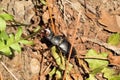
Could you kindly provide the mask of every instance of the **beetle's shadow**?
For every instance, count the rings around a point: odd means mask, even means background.
[[[48,48],[51,48],[53,45],[49,40],[44,37],[41,39],[41,42],[46,44]]]

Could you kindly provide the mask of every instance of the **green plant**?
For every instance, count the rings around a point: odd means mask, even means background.
[[[13,54],[13,50],[20,52],[21,52],[21,48],[20,44],[33,44],[33,42],[32,41],[28,41],[24,39],[21,37],[22,33],[22,27],[18,27],[18,29],[16,33],[14,35],[13,33],[7,34],[6,30],[5,32],[6,28],[6,21],[12,21],[13,20],[13,16],[9,14],[5,13],[1,13],[0,16],[0,54],[6,55],[7,56],[11,56]]]
[[[119,80],[120,79],[120,75],[115,75],[115,70],[113,70],[113,69],[108,67],[109,62],[107,60],[103,60],[103,58],[107,58],[108,54],[106,53],[97,53],[95,50],[91,49],[87,52],[86,57],[93,57],[90,59],[85,59],[86,62],[87,60],[90,69],[91,71],[89,74],[89,78],[85,79],[88,80],[96,80],[95,75],[97,75],[97,73],[103,73],[104,74],[103,77],[108,79],[109,80]]]
[[[110,36],[109,37],[107,42],[112,45],[118,45],[120,41],[120,33],[115,33]]]
[[[46,4],[45,0],[40,0],[41,3],[45,5],[46,5]]]
[[[65,69],[66,65],[65,65],[66,59],[65,58],[61,53],[60,56],[58,52],[57,54],[57,50],[55,46],[54,45],[51,49],[51,53],[53,54],[51,54],[56,62],[56,65],[57,63],[58,67],[53,67],[53,68],[49,73],[50,78],[54,78],[53,77],[54,74],[57,80],[62,79],[63,75],[62,77],[63,73],[63,72],[66,68]],[[71,63],[67,62],[66,64],[68,64],[68,67],[66,71],[66,80],[70,80],[68,78],[69,74],[73,67],[73,65]]]

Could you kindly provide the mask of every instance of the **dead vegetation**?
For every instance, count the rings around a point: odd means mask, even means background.
[[[108,59],[111,65],[117,66],[119,70],[117,71],[120,71],[120,59],[118,55],[120,54],[120,49],[119,45],[117,46],[112,46],[108,44],[107,45],[107,40],[110,35],[117,32],[120,33],[120,1],[118,0],[47,0],[45,5],[38,0],[1,0],[0,2],[0,6],[2,7],[4,11],[13,15],[17,24],[19,24],[23,26],[23,37],[27,37],[27,36],[31,35],[38,26],[38,25],[44,28],[47,26],[51,28],[55,34],[56,35],[62,35],[66,36],[66,37],[72,45],[76,49],[77,55],[80,59],[77,62],[81,64],[76,64],[75,59],[70,59],[70,56],[68,60],[74,65],[74,69],[72,69],[70,73],[69,80],[75,79],[76,80],[82,80],[87,77],[88,71],[89,73],[89,68],[85,61],[84,60],[84,56],[89,49],[93,49],[97,51],[98,52],[105,52],[110,53],[108,57]],[[48,78],[48,74],[51,70],[51,66],[56,66],[55,61],[52,57],[50,53],[50,49],[45,44],[40,41],[41,37],[40,36],[40,32],[38,32],[38,33],[30,37],[29,40],[33,40],[35,45],[31,46],[27,46],[23,45],[22,51],[19,55],[16,51],[14,56],[11,60],[7,57],[2,55],[1,57],[0,70],[0,80],[32,80],[47,80]],[[17,27],[9,24],[7,24],[11,26],[7,28],[7,32],[15,32]],[[99,78],[102,76],[98,75],[97,79],[100,80],[106,80],[102,78]]]

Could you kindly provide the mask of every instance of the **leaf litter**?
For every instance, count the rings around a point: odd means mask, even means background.
[[[43,0],[39,0],[42,2],[40,2],[37,0],[30,0],[26,1],[22,0],[21,1],[17,0],[11,0],[11,2],[8,0],[2,0],[4,1],[0,1],[0,3],[5,11],[15,17],[15,21],[21,25],[24,26],[24,30],[22,36],[25,37],[31,35],[37,28],[37,26],[45,27],[46,25],[50,27],[51,29],[51,23],[49,14],[52,14],[52,18],[54,19],[54,23],[56,30],[56,35],[63,35],[67,37],[70,42],[72,41],[74,32],[75,32],[75,27],[77,27],[77,30],[73,45],[75,48],[77,52],[77,56],[80,60],[76,61],[75,58],[70,59],[70,63],[74,66],[73,67],[68,74],[68,78],[66,79],[85,80],[106,80],[104,79],[113,80],[119,80],[120,78],[120,61],[119,54],[115,53],[117,48],[119,49],[119,13],[120,2],[119,0],[113,1],[105,0],[107,1],[101,0],[94,1],[92,0],[83,2],[83,0],[48,0],[51,11],[48,11],[47,2]],[[22,49],[21,54],[16,54],[19,52],[15,52],[15,56],[14,56],[12,60],[6,57],[7,56],[2,56],[1,59],[15,76],[19,79],[24,80],[22,79],[29,80],[41,80],[39,79],[47,80],[48,78],[47,76],[53,68],[58,68],[55,74],[59,74],[59,66],[56,62],[54,57],[52,57],[52,55],[48,46],[40,41],[41,37],[40,38],[41,33],[37,33],[28,39],[34,41],[34,45],[33,46],[23,45]],[[0,65],[0,79],[2,80],[13,79],[13,77],[6,71],[2,65]],[[7,22],[6,25],[11,27],[7,27],[7,31],[8,33],[12,32],[16,32],[17,28],[17,27],[12,24],[14,23],[11,23]],[[81,12],[79,24],[76,24],[76,23],[78,16],[79,11]],[[101,45],[103,43],[109,44],[106,49],[106,45]],[[85,72],[86,68],[88,68],[89,72],[87,73]],[[94,42],[93,39],[98,40],[98,43]],[[82,37],[87,37],[89,39],[85,39],[81,38]],[[54,76],[48,79],[50,79],[56,78]],[[19,4],[20,8],[18,8],[17,4]],[[93,41],[87,40],[92,38],[92,40]],[[110,48],[108,48],[112,46],[111,45],[115,47]],[[6,5],[8,5],[8,8],[6,8]],[[38,66],[35,69],[34,66]],[[62,78],[64,74],[62,72]],[[23,43],[25,42],[28,43],[24,40]],[[117,69],[115,68],[113,67],[117,67]],[[5,24],[0,23],[3,25]],[[86,59],[89,58],[91,59]],[[35,71],[37,72],[32,72]]]

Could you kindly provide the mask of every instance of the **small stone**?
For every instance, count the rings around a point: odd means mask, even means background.
[[[32,75],[33,74],[39,74],[40,68],[40,63],[37,59],[33,58],[30,63],[30,67]]]

